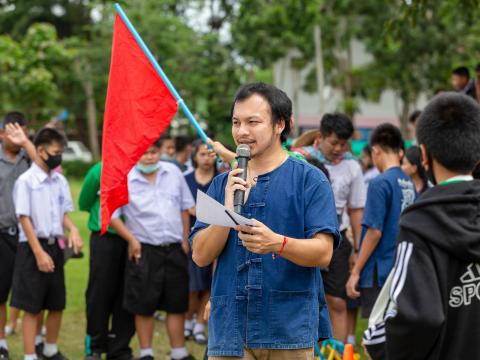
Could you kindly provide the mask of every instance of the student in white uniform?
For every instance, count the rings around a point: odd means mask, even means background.
[[[174,360],[192,360],[185,346],[184,331],[184,314],[188,308],[188,269],[187,256],[189,249],[188,240],[190,221],[188,210],[195,205],[189,188],[181,172],[175,164],[161,161],[160,145],[158,141],[149,148],[129,174],[128,182],[129,194],[129,203],[114,213],[111,223],[112,228],[129,243],[129,258],[127,262],[125,274],[124,308],[135,315],[135,322],[140,348],[140,360],[153,360],[152,342],[155,310],[163,310],[167,312],[166,324],[171,346],[170,358]],[[122,214],[126,222],[119,219]]]
[[[58,351],[57,341],[60,330],[62,314],[66,304],[66,295],[64,273],[64,254],[58,240],[64,238],[64,227],[69,231],[68,244],[77,254],[82,246],[82,240],[78,230],[72,222],[68,214],[73,208],[69,186],[65,178],[53,170],[61,164],[65,139],[56,129],[47,128],[40,130],[34,141],[37,152],[35,161],[28,170],[19,177],[14,188],[14,197],[15,209],[20,225],[19,243],[15,263],[11,305],[24,311],[23,326],[24,360],[37,360],[35,352],[35,338],[37,334],[38,314],[43,310],[48,310],[46,342],[43,349],[43,360],[63,360],[67,358]]]
[[[320,125],[320,131],[312,146],[294,149],[305,156],[316,158],[324,164],[329,173],[334,194],[337,214],[343,239],[338,248],[334,250],[333,256],[327,271],[323,271],[322,274],[329,312],[331,317],[334,338],[345,342],[347,338],[347,296],[345,287],[349,276],[349,264],[353,262],[360,243],[361,227],[361,220],[366,199],[366,190],[361,168],[357,160],[347,150],[347,145],[354,132],[352,121],[343,113],[328,113],[323,116]],[[346,231],[351,226],[354,239],[354,248],[346,236]]]

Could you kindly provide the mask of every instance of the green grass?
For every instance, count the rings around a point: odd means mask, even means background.
[[[85,255],[82,259],[77,259],[69,260],[65,266],[67,293],[67,307],[64,314],[59,344],[61,351],[72,360],[79,360],[83,359],[84,353],[84,342],[86,325],[85,316],[85,294],[88,278],[89,231],[87,227],[88,214],[83,212],[75,211],[71,215],[73,221],[80,230],[84,243],[83,251]],[[165,329],[164,323],[157,321],[154,336],[154,349],[158,359],[164,359],[166,354],[169,350],[168,340]],[[8,338],[11,360],[23,360],[23,350],[21,333],[21,326],[19,326],[16,333]],[[192,342],[187,342],[187,347],[192,354],[198,359],[203,359],[204,346],[200,346]],[[71,180],[70,184],[72,195],[76,205],[81,186],[81,182],[77,180]],[[360,319],[357,328],[357,344],[361,338],[361,334],[367,325],[366,320]],[[136,338],[132,342],[132,346],[136,351],[138,347]]]

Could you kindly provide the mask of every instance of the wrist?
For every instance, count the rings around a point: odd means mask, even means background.
[[[282,249],[284,240],[284,236],[279,234],[274,234],[273,239],[273,251],[271,251],[276,253],[280,252]]]
[[[351,272],[351,276],[360,276],[360,274],[361,270],[360,270],[356,267],[354,267]]]
[[[44,251],[42,247],[40,246],[32,248],[32,251],[35,257],[43,253]]]

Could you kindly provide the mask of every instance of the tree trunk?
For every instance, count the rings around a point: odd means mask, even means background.
[[[408,122],[411,104],[407,97],[402,97],[402,108],[400,120],[400,128],[404,139],[408,138],[409,134],[408,127]]]
[[[100,158],[98,138],[98,134],[96,114],[97,111],[96,106],[94,94],[94,87],[91,78],[90,63],[84,63],[83,70],[78,60],[75,61],[75,66],[85,94],[86,100],[86,106],[87,122],[89,142],[89,146],[93,157],[96,161]]]
[[[325,106],[324,91],[324,71],[323,56],[323,52],[321,38],[321,29],[319,25],[315,25],[314,30],[315,56],[316,73],[317,83],[317,89],[319,96],[319,111],[321,115],[326,112]]]

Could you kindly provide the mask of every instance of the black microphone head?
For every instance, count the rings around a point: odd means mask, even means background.
[[[237,157],[251,158],[250,157],[250,147],[246,144],[241,144],[237,146],[236,153]]]

